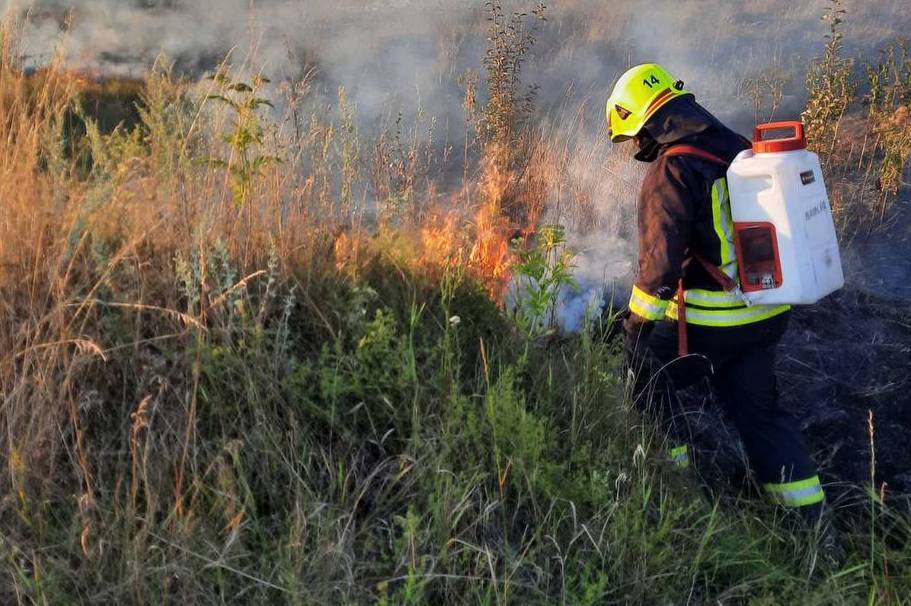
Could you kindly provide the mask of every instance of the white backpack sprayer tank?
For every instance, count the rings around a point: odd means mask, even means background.
[[[739,153],[728,168],[727,177],[742,293],[747,304],[811,304],[842,287],[844,279],[833,217],[817,155],[807,150],[803,127],[800,122],[778,122],[759,125],[755,128],[753,148]],[[794,137],[762,140],[766,131],[793,129]]]

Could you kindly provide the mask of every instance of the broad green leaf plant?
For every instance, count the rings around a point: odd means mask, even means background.
[[[528,246],[516,246],[515,253],[518,261],[513,265],[514,279],[513,283],[516,319],[520,327],[528,337],[533,338],[547,334],[556,325],[557,304],[560,292],[566,288],[577,290],[578,286],[572,274],[574,254],[566,247],[565,227],[556,223],[540,226]]]

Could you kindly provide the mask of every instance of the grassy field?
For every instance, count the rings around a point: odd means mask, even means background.
[[[519,20],[495,9],[483,72],[464,76],[465,148],[439,151],[428,142],[427,123],[398,124],[366,136],[342,88],[330,113],[304,112],[305,85],[288,82],[285,99],[268,98],[269,83],[226,65],[201,82],[184,81],[161,63],[140,81],[88,81],[57,60],[36,73],[22,71],[15,23],[4,27],[0,52],[0,573],[0,603],[583,604],[899,604],[911,602],[911,523],[874,482],[850,488],[844,509],[831,513],[844,557],[820,551],[819,528],[808,528],[792,513],[667,465],[662,435],[634,410],[610,314],[589,314],[578,334],[560,335],[550,328],[557,292],[571,282],[572,255],[554,215],[552,191],[562,191],[559,218],[579,226],[592,222],[591,190],[566,186],[580,150],[548,132],[522,82],[522,62],[534,43],[534,15]],[[910,60],[899,46],[859,77],[834,34],[810,71],[806,120],[828,167],[843,234],[861,238],[887,225],[909,156]],[[824,149],[847,120],[866,121],[876,140]],[[532,284],[516,306],[514,284]],[[454,157],[464,166],[452,186]]]

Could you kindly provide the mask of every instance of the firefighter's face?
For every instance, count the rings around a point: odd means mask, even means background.
[[[642,149],[654,144],[655,142],[652,136],[648,132],[644,127],[640,132],[635,135],[634,139],[638,147]]]

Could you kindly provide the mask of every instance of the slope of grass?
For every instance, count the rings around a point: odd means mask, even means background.
[[[869,514],[844,527],[845,561],[832,563],[821,557],[815,532],[781,510],[732,494],[708,497],[695,476],[668,467],[661,438],[630,406],[625,370],[601,320],[574,337],[532,336],[490,297],[502,284],[504,238],[514,226],[499,212],[541,188],[497,161],[483,164],[463,208],[453,215],[415,201],[426,192],[403,163],[381,181],[394,186],[395,218],[374,222],[350,189],[362,176],[359,135],[341,96],[338,117],[314,116],[292,139],[240,82],[215,78],[200,95],[159,70],[144,83],[140,128],[104,134],[89,118],[84,138],[67,142],[66,128],[77,86],[57,65],[30,82],[7,49],[0,62],[0,389],[0,603],[159,603],[430,604],[901,603],[910,593],[908,523],[871,496]],[[204,102],[215,93],[231,102]]]

